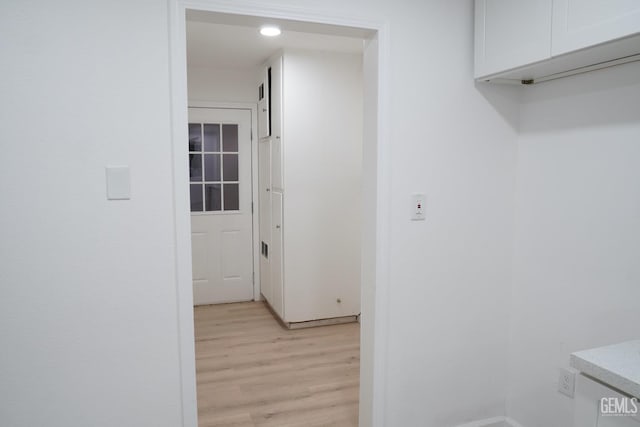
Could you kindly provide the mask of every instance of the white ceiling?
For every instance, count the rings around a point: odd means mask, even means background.
[[[371,35],[369,31],[355,28],[282,20],[196,11],[187,11],[187,61],[189,66],[217,68],[222,69],[252,69],[261,65],[272,55],[280,49],[287,48],[308,49],[349,53],[362,53],[363,41]],[[275,24],[283,30],[279,37],[265,37],[259,34],[260,25]]]

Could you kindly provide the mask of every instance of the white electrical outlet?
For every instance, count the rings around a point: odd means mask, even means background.
[[[574,397],[575,391],[575,384],[577,371],[572,368],[562,368],[559,373],[558,382],[558,391],[572,398]]]

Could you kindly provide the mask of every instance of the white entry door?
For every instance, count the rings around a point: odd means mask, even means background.
[[[252,206],[251,191],[251,110],[208,108],[189,108],[189,148],[193,278],[194,305],[199,305],[253,300]]]

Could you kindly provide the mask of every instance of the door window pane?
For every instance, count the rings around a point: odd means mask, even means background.
[[[201,131],[201,125],[199,124],[190,123],[188,126],[189,128],[189,151],[201,151],[201,138],[202,140]]]
[[[239,128],[238,124],[203,123],[189,123],[189,163],[191,206],[191,212],[239,211],[239,143],[238,139]]]
[[[225,124],[222,126],[223,134],[223,151],[228,152],[238,152],[238,124]]]
[[[221,204],[221,184],[205,184],[205,211],[220,211],[222,207]]]
[[[220,154],[204,154],[204,159],[205,181],[221,181],[220,161]]]
[[[198,212],[203,210],[203,203],[202,184],[190,184],[190,203],[192,212]]]
[[[204,124],[204,151],[215,152],[220,152],[220,124]]]
[[[223,154],[223,170],[224,175],[223,180],[226,181],[238,181],[238,154]]]
[[[239,184],[224,184],[224,211],[233,210],[239,210]]]
[[[202,181],[202,158],[201,154],[189,154],[190,181],[195,182]]]

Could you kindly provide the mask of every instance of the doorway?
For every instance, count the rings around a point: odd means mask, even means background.
[[[389,144],[387,134],[388,122],[386,111],[389,99],[387,84],[388,48],[387,29],[383,23],[360,22],[356,17],[332,16],[312,11],[304,12],[298,9],[286,10],[277,7],[261,6],[240,0],[231,6],[225,1],[210,0],[197,3],[189,2],[189,7],[217,13],[233,13],[250,17],[264,17],[296,20],[304,25],[341,28],[368,32],[364,58],[365,80],[363,178],[363,208],[362,301],[360,425],[373,425],[384,420],[385,347],[386,343],[386,301],[388,268],[386,254],[389,243],[388,220],[389,216],[388,161]],[[172,96],[173,100],[172,119],[174,150],[175,195],[177,284],[183,393],[183,425],[193,427],[197,425],[195,402],[195,386],[193,342],[190,241],[189,228],[190,217],[181,211],[182,206],[188,206],[188,199],[186,180],[186,155],[181,152],[187,120],[186,106],[187,102],[185,59],[185,18],[187,3],[175,0],[171,8],[171,28]]]

